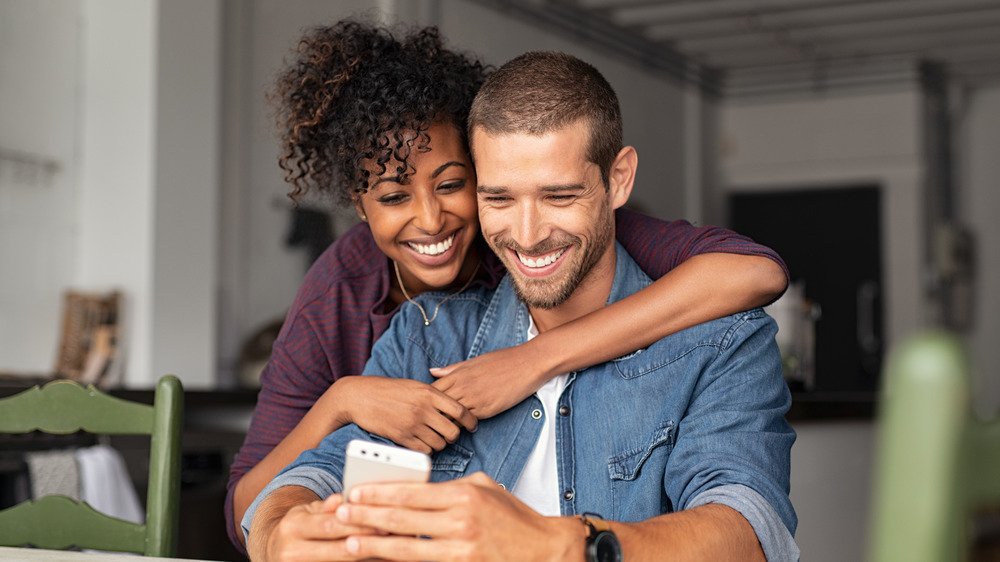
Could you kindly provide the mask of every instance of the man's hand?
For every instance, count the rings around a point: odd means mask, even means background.
[[[377,533],[373,529],[345,524],[335,517],[334,512],[343,503],[341,495],[333,495],[322,501],[318,500],[295,504],[304,498],[316,496],[301,488],[289,487],[279,489],[262,504],[255,517],[248,542],[248,552],[254,562],[309,561],[352,561],[365,559],[347,551],[345,540],[348,536],[362,536]]]
[[[390,378],[375,376],[342,377],[335,385],[341,385],[346,409],[350,419],[342,421],[352,422],[371,433],[385,437],[404,447],[426,453],[439,451],[458,438],[462,428],[472,431],[476,428],[478,421],[461,403],[433,386],[415,380]]]
[[[430,373],[438,379],[432,385],[459,402],[479,419],[489,418],[509,409],[537,391],[545,381],[543,369],[539,367],[543,358],[533,358],[530,344],[498,350],[441,368],[431,368]]]
[[[460,561],[524,561],[583,560],[585,528],[579,521],[567,518],[544,517],[518,500],[483,473],[476,474],[450,482],[431,484],[382,484],[358,486],[352,490],[350,501],[337,508],[336,517],[344,525],[362,528],[376,528],[391,535],[387,536],[367,534],[352,535],[346,542],[347,552],[360,557],[377,557],[391,560]]]

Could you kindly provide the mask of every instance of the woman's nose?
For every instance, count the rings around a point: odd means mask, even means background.
[[[419,204],[415,224],[419,229],[429,234],[437,234],[443,229],[444,223],[444,219],[440,204],[435,196],[423,197]]]

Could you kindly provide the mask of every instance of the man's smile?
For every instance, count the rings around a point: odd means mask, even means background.
[[[516,266],[519,272],[528,277],[544,277],[550,275],[560,268],[561,264],[565,261],[565,257],[574,246],[568,245],[544,254],[532,256],[507,247],[507,252],[513,259],[508,260]]]

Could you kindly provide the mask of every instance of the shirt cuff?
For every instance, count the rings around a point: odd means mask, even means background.
[[[306,488],[315,493],[319,498],[323,499],[342,490],[342,483],[335,477],[320,468],[308,466],[300,466],[291,469],[281,474],[271,481],[258,495],[245,513],[241,523],[244,539],[247,540],[255,512],[265,498],[279,488],[287,486],[298,486]]]
[[[709,504],[722,504],[734,509],[744,516],[751,525],[761,545],[767,560],[771,562],[798,561],[800,554],[799,549],[787,527],[772,506],[758,493],[749,487],[738,484],[727,484],[704,491],[691,500],[686,509]]]

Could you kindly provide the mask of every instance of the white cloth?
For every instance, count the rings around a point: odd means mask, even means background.
[[[48,451],[30,452],[25,455],[25,462],[28,467],[31,489],[31,496],[35,499],[50,495],[63,495],[75,500],[80,500],[78,467],[72,450],[52,450]]]
[[[515,496],[539,513],[546,516],[557,516],[561,514],[556,441],[556,425],[554,421],[559,399],[566,386],[568,375],[565,374],[552,378],[535,393],[543,405],[543,426],[538,439],[512,491]],[[539,334],[530,314],[527,340],[532,339]]]
[[[79,468],[80,480],[80,497],[98,511],[107,515],[136,523],[143,523],[145,514],[121,456],[116,450],[106,445],[98,445],[76,450],[76,460]]]

